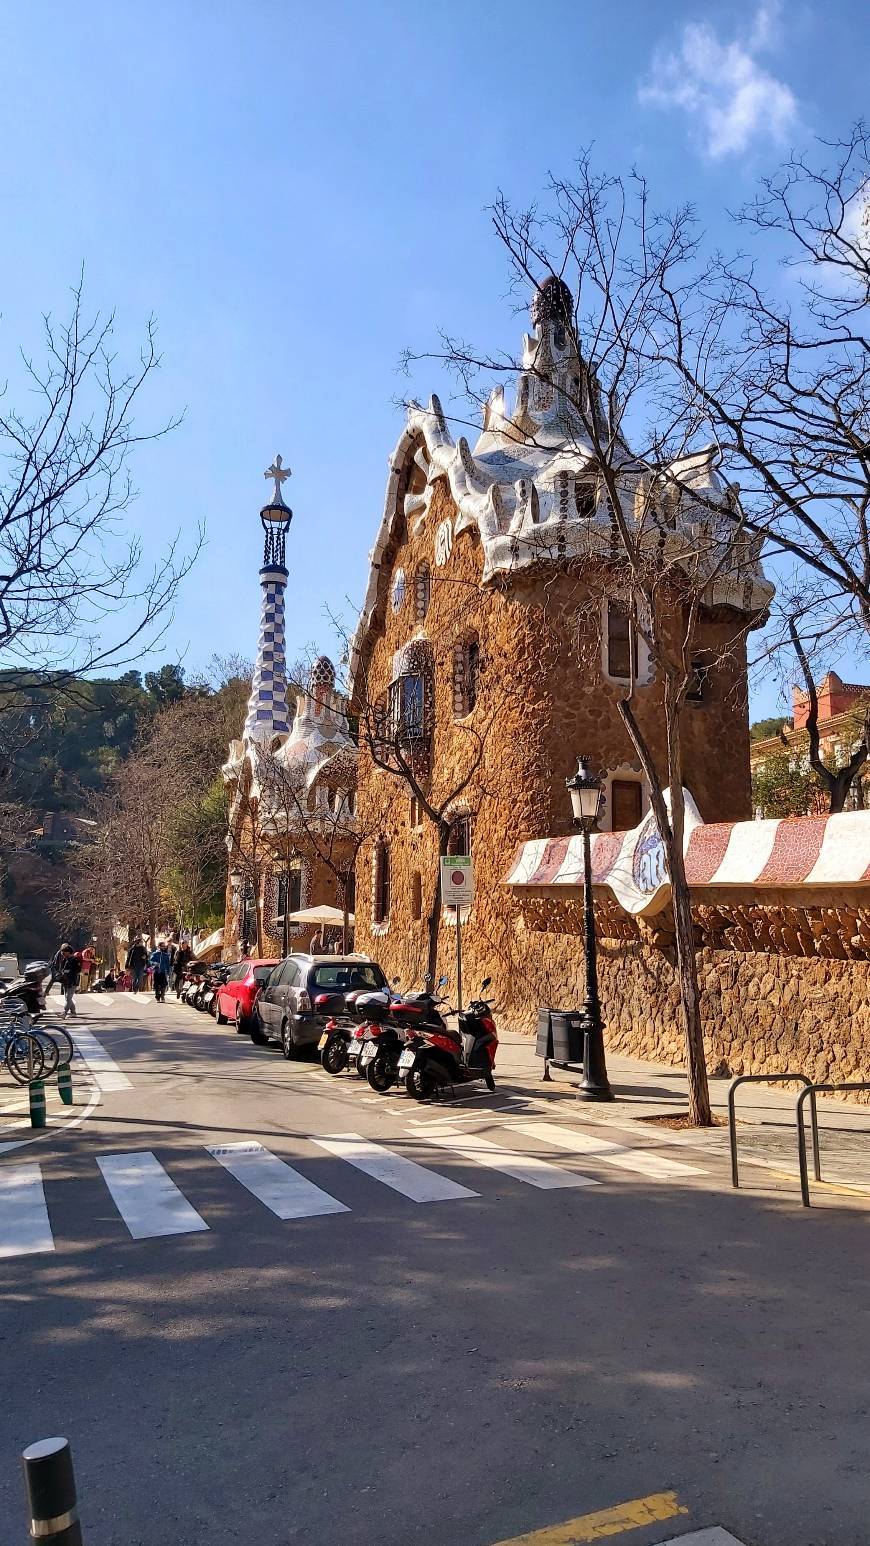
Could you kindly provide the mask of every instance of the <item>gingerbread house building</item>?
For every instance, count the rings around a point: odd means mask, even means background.
[[[361,724],[357,801],[363,840],[357,865],[356,943],[406,983],[419,982],[430,965],[454,981],[455,919],[436,904],[440,853],[471,853],[476,893],[462,925],[468,989],[486,972],[513,1023],[531,1023],[536,1003],[552,1002],[552,984],[528,947],[529,916],[507,880],[519,844],[571,831],[565,781],[582,752],[598,766],[605,783],[604,829],[623,831],[637,826],[649,806],[643,776],[616,706],[632,672],[639,683],[636,712],[661,769],[666,765],[661,685],[619,599],[584,584],[590,565],[606,566],[614,522],[573,404],[584,371],[563,321],[571,299],[560,280],[549,280],[536,294],[512,406],[500,388],[489,399],[477,444],[452,433],[438,400],[412,407],[390,463],[386,500],[351,658],[351,696]],[[699,655],[715,662],[684,721],[684,779],[705,822],[736,821],[751,815],[745,636],[766,611],[772,592],[750,548],[741,569],[714,576],[699,627]],[[681,496],[664,541],[732,496],[716,474],[711,450],[673,467]],[[541,927],[569,939],[576,980],[561,987],[582,998],[581,914],[576,898],[554,901]],[[638,471],[626,450],[624,480],[626,509],[637,497]]]

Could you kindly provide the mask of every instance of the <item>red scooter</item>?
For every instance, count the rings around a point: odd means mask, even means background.
[[[448,1094],[454,1086],[481,1080],[491,1092],[496,1088],[493,1073],[498,1043],[496,1026],[491,1013],[491,1003],[482,998],[471,1002],[466,1010],[458,1015],[458,1030],[448,1026],[438,1006],[443,1000],[438,1001],[427,995],[428,1003],[416,1000],[395,1003],[394,1012],[407,1029],[407,1042],[398,1059],[397,1077],[404,1082],[407,1093],[417,1100],[439,1099]],[[486,977],[480,987],[483,994],[491,979]]]

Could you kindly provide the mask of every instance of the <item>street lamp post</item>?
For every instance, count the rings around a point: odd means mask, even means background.
[[[587,1101],[610,1101],[614,1099],[607,1075],[601,1008],[598,994],[597,959],[591,867],[591,832],[595,830],[602,806],[602,790],[600,782],[581,757],[575,774],[565,781],[571,800],[575,828],[582,832],[584,868],[584,936],[586,997],[582,1007],[584,1038],[583,1078],[578,1088],[578,1098]]]

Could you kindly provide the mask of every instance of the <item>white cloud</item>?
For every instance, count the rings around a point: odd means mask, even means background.
[[[760,4],[744,37],[725,43],[707,23],[686,23],[676,50],[662,49],[656,53],[650,77],[639,89],[640,101],[658,106],[682,109],[700,126],[707,152],[713,159],[744,151],[756,138],[769,137],[781,143],[798,118],[797,100],[790,88],[761,65],[756,56],[774,44],[777,28],[778,4]]]

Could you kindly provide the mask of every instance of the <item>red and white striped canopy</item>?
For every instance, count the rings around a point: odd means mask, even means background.
[[[689,886],[818,887],[870,886],[870,811],[848,812],[836,815],[704,825],[687,795],[686,868]],[[623,907],[632,913],[657,912],[666,902],[669,890],[662,842],[650,814],[631,832],[597,833],[592,836],[592,883],[610,886]],[[582,840],[581,836],[530,840],[519,848],[505,883],[518,887],[581,886],[583,879]]]

